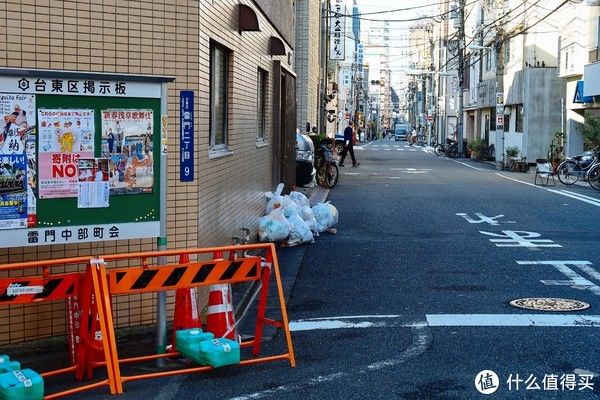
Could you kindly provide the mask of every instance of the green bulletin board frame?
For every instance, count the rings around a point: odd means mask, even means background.
[[[60,96],[59,95],[36,95],[36,111],[43,109],[81,109],[94,110],[94,139],[95,157],[101,157],[101,147],[102,135],[101,128],[102,110],[114,110],[149,109],[153,111],[153,185],[151,193],[115,195],[110,196],[109,207],[103,208],[77,208],[77,197],[67,198],[61,198],[37,199],[37,227],[83,225],[154,221],[160,221],[160,182],[161,178],[160,155],[161,100],[156,98],[110,97]],[[39,158],[39,133],[38,135],[37,153]]]

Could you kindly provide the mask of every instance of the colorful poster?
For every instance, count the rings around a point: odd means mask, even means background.
[[[0,93],[0,114],[2,118],[0,121],[0,154],[22,154],[25,150],[25,144],[28,133],[35,129],[36,122],[35,119],[35,95],[27,95]]]
[[[77,161],[81,158],[94,158],[94,110],[43,109],[38,111],[39,153],[39,198],[55,198],[78,197]]]
[[[94,208],[109,207],[109,159],[98,159],[100,158],[85,159],[79,158],[78,163],[78,208]]]
[[[27,200],[28,196],[27,173],[27,162],[25,154],[0,154],[0,229],[26,228],[28,219]]]
[[[153,110],[102,110],[102,157],[109,157],[111,161],[110,170],[110,195],[134,194],[139,193],[152,193],[154,169],[153,171]]]

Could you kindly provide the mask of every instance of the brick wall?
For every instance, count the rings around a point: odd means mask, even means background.
[[[269,91],[272,87],[272,68],[274,60],[280,59],[285,65],[288,57],[270,57],[269,52],[270,35],[279,36],[266,17],[257,11],[261,32],[238,33],[237,0],[210,1],[178,0],[129,1],[104,0],[100,3],[94,1],[6,0],[0,3],[0,17],[4,22],[0,27],[0,67],[45,69],[174,76],[176,80],[168,85],[168,111],[169,141],[168,145],[167,206],[168,248],[179,248],[229,244],[231,236],[239,235],[241,226],[256,232],[258,217],[263,214],[265,201],[263,192],[271,190],[276,182],[272,175],[273,152],[271,147],[272,117],[272,92],[267,95],[267,142],[260,144],[256,141],[257,67],[269,71]],[[229,143],[231,151],[226,157],[209,158],[209,40],[214,40],[231,50],[229,102]],[[0,343],[64,333],[64,303],[5,307],[0,308]],[[156,250],[155,240],[130,240],[115,242],[99,242],[76,245],[46,246],[0,250],[0,263],[78,256]],[[193,90],[195,94],[195,156],[196,180],[191,183],[179,183],[179,90]],[[154,295],[135,295],[116,298],[114,304],[119,326],[153,322],[155,315]],[[250,0],[241,2],[256,8]]]

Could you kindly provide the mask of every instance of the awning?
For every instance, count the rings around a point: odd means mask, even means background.
[[[282,40],[277,37],[273,36],[271,36],[270,41],[270,54],[271,56],[278,55],[285,55],[287,54],[285,48],[285,46]]]
[[[260,29],[257,16],[254,10],[249,6],[243,4],[239,4],[239,25],[238,29],[240,34],[244,31],[260,31]]]
[[[577,83],[573,101],[573,103],[582,104],[589,103],[593,103],[593,97],[585,97],[584,94],[584,81],[580,79]]]

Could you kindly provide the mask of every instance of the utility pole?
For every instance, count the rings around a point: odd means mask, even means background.
[[[459,19],[458,56],[458,75],[459,83],[458,104],[457,127],[457,136],[459,154],[464,154],[463,137],[463,126],[464,100],[463,96],[464,88],[464,58],[465,36],[465,0],[459,0],[459,8],[458,6]]]
[[[497,9],[500,16],[498,20],[494,45],[496,60],[496,143],[496,147],[500,149],[500,160],[496,159],[496,169],[501,170],[504,168],[505,156],[504,109],[504,85],[503,81],[504,75],[504,48],[503,44],[505,39],[504,24],[504,0],[497,0]]]

